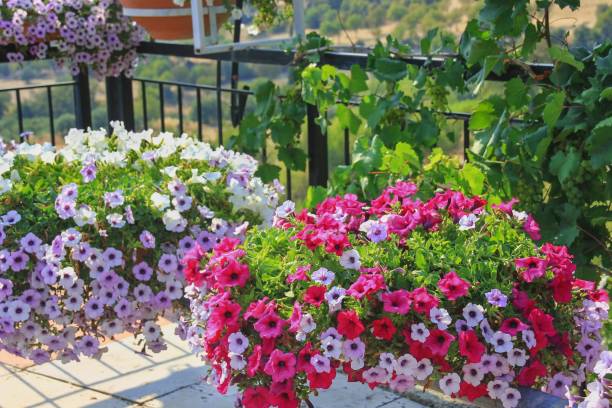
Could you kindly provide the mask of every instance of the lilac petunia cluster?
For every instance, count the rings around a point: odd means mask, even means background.
[[[0,3],[0,45],[13,45],[17,47],[17,51],[6,54],[11,62],[21,62],[28,56],[41,59],[53,58],[61,65],[67,65],[74,76],[85,66],[90,66],[98,77],[115,76],[122,74],[131,75],[136,65],[137,59],[136,46],[145,38],[145,31],[122,14],[121,6],[117,0],[8,0]],[[96,168],[86,167],[85,173],[94,172]]]
[[[101,346],[104,339],[125,332],[141,335],[150,351],[157,352],[166,348],[158,323],[160,316],[169,317],[181,304],[185,283],[179,259],[198,245],[207,252],[225,237],[242,239],[247,226],[271,224],[278,201],[278,191],[254,176],[257,164],[253,158],[221,148],[214,149],[185,135],[178,138],[166,132],[156,137],[150,132],[127,132],[120,123],[112,123],[115,133],[109,138],[104,131],[71,130],[62,149],[56,152],[51,146],[23,143],[4,148],[0,157],[0,180],[9,186],[0,196],[0,348],[40,364],[57,357],[65,362],[78,359],[80,355],[98,357],[104,350]]]

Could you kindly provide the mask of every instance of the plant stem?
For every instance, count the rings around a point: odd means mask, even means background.
[[[544,13],[544,20],[545,38],[549,49],[552,46],[551,41],[550,28],[550,24],[549,13],[550,5],[549,5],[545,8]]]

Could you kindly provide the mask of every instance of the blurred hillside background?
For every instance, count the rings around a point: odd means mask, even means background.
[[[430,29],[436,28],[457,40],[466,23],[481,8],[481,2],[473,0],[306,0],[305,15],[308,30],[315,30],[332,39],[334,45],[351,46],[371,46],[391,34],[410,46],[414,54],[419,54],[418,44]],[[590,46],[606,38],[612,38],[612,0],[584,0],[576,12],[555,10],[551,14],[552,37],[555,42],[567,42],[573,46]],[[213,62],[162,57],[148,57],[141,61],[135,77],[215,85],[216,66]],[[30,62],[21,66],[14,64],[0,64],[0,88],[70,80],[69,72],[49,62]],[[48,108],[45,90],[22,91],[24,128],[34,133],[34,140],[49,140]],[[74,126],[72,87],[53,88],[54,117],[58,138]],[[287,69],[275,66],[240,64],[240,87],[269,79],[279,83],[287,82]],[[18,125],[14,93],[0,92],[0,134],[5,141],[18,137]],[[204,138],[214,143],[217,137],[216,96],[214,92],[203,92],[202,116],[205,123]],[[94,128],[107,126],[106,105],[103,83],[91,77]],[[175,87],[164,87],[166,126],[168,131],[178,132],[177,91]],[[197,132],[195,91],[183,90],[183,100],[186,132],[193,135]],[[150,85],[147,98],[149,127],[159,131],[159,100],[156,86]],[[331,166],[342,161],[340,130],[332,126],[329,135]],[[453,111],[470,112],[479,101],[463,96],[454,99],[449,107]],[[139,87],[135,87],[136,128],[143,128],[142,104]],[[229,97],[224,95],[224,133],[226,137],[236,132],[229,122]],[[449,153],[460,152],[461,146],[450,137],[444,148]],[[257,37],[275,36],[287,31],[287,27],[277,27]],[[489,83],[479,99],[498,91],[499,84]],[[305,183],[305,174],[297,174],[294,183],[296,191],[303,191],[300,185]],[[223,86],[229,86],[230,64],[226,63],[223,70]],[[542,51],[537,56],[538,61],[546,61],[548,54]],[[243,39],[250,37],[244,28]]]

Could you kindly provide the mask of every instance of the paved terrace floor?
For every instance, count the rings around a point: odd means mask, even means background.
[[[80,362],[66,364],[56,361],[35,367],[27,361],[0,354],[0,408],[44,407],[71,408],[90,407],[94,408],[143,407],[234,408],[236,390],[230,390],[226,396],[219,395],[214,388],[202,382],[203,366],[197,357],[191,354],[186,344],[174,336],[174,324],[167,324],[162,327],[169,349],[159,354],[147,355],[137,353],[133,338],[126,338],[108,344],[109,351],[99,360],[85,358]],[[371,391],[364,385],[347,382],[345,377],[337,378],[333,388],[312,399],[316,408],[423,408],[420,404],[383,390]]]

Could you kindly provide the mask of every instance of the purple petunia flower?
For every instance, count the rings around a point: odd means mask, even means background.
[[[99,341],[95,338],[91,336],[87,335],[82,337],[79,341],[76,342],[76,347],[77,351],[89,357],[93,356],[98,352],[99,348]]]
[[[134,266],[133,269],[133,273],[135,278],[140,281],[148,281],[151,277],[153,273],[153,269],[144,261],[142,261]]]
[[[171,299],[167,292],[164,290],[156,294],[154,300],[155,305],[157,309],[166,309],[170,307],[172,303]]]
[[[149,231],[145,230],[143,230],[139,238],[144,248],[150,249],[155,248],[156,245],[155,238]]]
[[[197,235],[197,242],[200,247],[201,247],[203,251],[207,252],[211,250],[215,246],[216,242],[216,235],[208,231],[203,231]]]
[[[160,258],[158,262],[158,267],[164,272],[168,274],[176,272],[178,264],[178,261],[176,256],[171,254],[165,254],[160,257]]]
[[[32,254],[36,252],[39,248],[43,241],[34,234],[30,232],[20,239],[20,243],[23,249],[28,253]]]
[[[187,252],[193,249],[195,246],[196,241],[191,237],[189,236],[184,236],[178,243],[179,247],[183,252]]]
[[[508,297],[502,293],[499,289],[492,289],[492,290],[486,293],[485,295],[487,299],[490,304],[499,307],[506,307],[507,303]]]
[[[104,195],[104,200],[105,204],[111,208],[115,208],[119,206],[123,205],[124,201],[123,191],[121,190],[115,190],[117,191],[110,192],[106,192]]]
[[[153,293],[150,287],[144,284],[139,284],[134,288],[133,293],[137,301],[144,303],[148,302],[152,299],[153,295]]]
[[[119,250],[112,247],[108,247],[102,254],[103,259],[107,263],[110,268],[121,266],[123,263],[123,253]]]
[[[370,225],[368,229],[366,234],[369,239],[374,243],[378,243],[386,239],[388,234],[387,225],[384,223],[379,223],[375,222]]]
[[[354,338],[356,339],[348,340],[344,341],[342,345],[342,352],[347,359],[353,360],[358,359],[362,359],[365,353],[365,344],[358,338]]]
[[[16,211],[15,210],[11,210],[1,217],[0,220],[3,226],[14,225],[18,223],[21,219],[21,215]]]
[[[93,319],[91,320],[97,319],[103,315],[104,311],[104,307],[103,303],[99,300],[95,298],[91,298],[85,305],[85,316],[89,319]]]
[[[11,252],[9,262],[12,269],[16,272],[26,269],[27,265],[28,265],[29,259],[28,255],[22,250],[16,250],[18,251]]]
[[[83,181],[84,183],[88,183],[96,179],[96,171],[97,171],[96,167],[94,163],[91,163],[86,165],[81,169],[80,174],[82,175]]]

